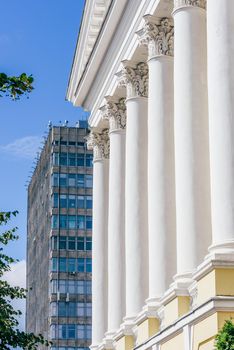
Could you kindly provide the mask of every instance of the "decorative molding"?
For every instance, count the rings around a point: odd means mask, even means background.
[[[109,131],[108,129],[104,129],[103,131],[99,133],[92,130],[86,139],[87,141],[87,147],[89,150],[93,150],[94,161],[99,160],[105,159],[109,159],[110,148],[109,135]]]
[[[139,39],[141,45],[147,46],[149,59],[160,55],[173,56],[174,52],[174,28],[173,26],[168,18],[161,18],[159,24],[157,24],[151,20],[152,16],[144,16],[145,24],[141,30],[137,32]]]
[[[102,114],[102,118],[108,120],[109,122],[109,131],[112,132],[118,130],[125,129],[126,125],[126,111],[125,98],[121,98],[118,102],[114,102],[108,99],[106,104],[102,109],[101,107]]]
[[[174,10],[175,10],[180,7],[188,6],[199,7],[205,9],[206,9],[206,4],[207,0],[174,0]]]
[[[137,64],[135,68],[134,68],[129,65],[124,66],[124,67],[119,75],[119,86],[123,86],[126,87],[127,93],[127,98],[140,97],[148,97],[148,67],[147,63],[143,62],[141,62]],[[125,65],[125,62],[122,63]]]

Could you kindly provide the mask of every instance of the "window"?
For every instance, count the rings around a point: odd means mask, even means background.
[[[62,293],[66,293],[66,280],[59,280],[59,292]]]
[[[85,303],[81,302],[78,302],[77,305],[77,316],[80,317],[84,317],[85,315]]]
[[[59,145],[59,141],[58,140],[54,140],[54,145]]]
[[[68,292],[72,294],[75,294],[76,292],[76,281],[72,280],[68,280],[67,283],[68,281]]]
[[[67,187],[67,174],[65,174],[61,173],[59,177],[60,177],[60,180],[59,185],[62,187]]]
[[[78,237],[77,240],[78,240],[77,243],[77,250],[84,251],[84,237]]]
[[[74,258],[69,258],[68,261],[68,272],[76,272],[76,259]]]
[[[78,272],[84,272],[85,270],[84,262],[84,258],[79,258],[77,259],[78,261]]]
[[[75,229],[76,227],[76,216],[74,215],[69,215],[68,218],[68,228],[71,229]]]
[[[84,142],[77,142],[77,145],[80,147],[84,147]]]
[[[66,244],[66,236],[60,236],[59,239],[59,249],[67,249]]]
[[[84,207],[84,196],[79,195],[78,197],[78,201],[77,205],[78,209],[83,209]]]
[[[52,238],[51,236],[51,249],[53,250],[57,250],[57,236],[53,236]]]
[[[57,316],[57,303],[56,302],[52,302],[50,305],[50,312],[51,316]]]
[[[63,166],[67,166],[67,153],[60,153],[60,165]]]
[[[61,339],[65,339],[67,338],[66,333],[66,326],[68,325],[63,324],[65,325],[59,325],[58,328],[58,338]]]
[[[88,251],[92,250],[92,237],[86,237],[86,250]]]
[[[91,339],[92,337],[92,329],[91,325],[86,325],[86,335],[87,339]]]
[[[88,281],[87,279],[86,284],[86,293],[89,295],[93,294],[92,293],[92,285],[91,281]]]
[[[92,209],[92,196],[86,196],[86,209]]]
[[[52,186],[58,186],[58,182],[59,176],[58,178],[58,173],[53,173],[52,176]]]
[[[56,272],[57,270],[57,258],[52,258],[51,261],[51,270],[52,272]]]
[[[86,258],[86,272],[92,272],[92,259],[90,258]]]
[[[92,217],[90,216],[86,216],[86,229],[92,229]]]
[[[52,197],[52,203],[54,204],[52,204],[54,208],[58,208],[58,193],[54,193]]]
[[[77,327],[77,331],[78,339],[85,339],[85,326],[83,325],[79,325],[78,323]]]
[[[66,258],[59,258],[59,271],[62,272],[66,272]]]
[[[84,186],[84,174],[78,174],[77,177],[77,187],[79,188],[83,188]]]
[[[76,317],[77,313],[76,307],[76,303],[74,302],[69,302],[68,305],[67,316],[72,317]]]
[[[75,330],[76,326],[73,324],[68,324],[67,327],[68,332],[67,333],[67,338],[70,339],[75,339],[76,334]]]
[[[68,237],[68,249],[71,250],[75,250],[76,248],[76,246],[75,237]]]
[[[77,228],[79,229],[83,229],[84,231],[85,227],[85,217],[80,215],[78,215],[77,218],[78,222],[77,220]]]
[[[76,281],[78,282],[78,294],[85,294],[85,281],[80,280]],[[79,265],[79,262],[78,263]]]
[[[60,144],[61,145],[67,145],[67,141],[62,141],[61,139]]]
[[[76,142],[74,141],[70,141],[68,142],[69,146],[75,146],[76,144]]]
[[[86,166],[88,167],[92,167],[93,163],[92,164],[93,159],[93,155],[91,154],[86,154]]]
[[[58,215],[53,215],[52,218],[52,229],[57,229],[58,227]]]
[[[68,186],[71,187],[76,187],[76,175],[74,174],[68,174]]]
[[[66,315],[66,302],[59,302],[58,305],[58,316],[61,317],[65,317]]]
[[[61,194],[60,194],[59,198],[60,196],[60,208],[67,208],[67,195]]]
[[[57,293],[57,280],[51,280],[50,283],[50,289],[51,293]]]
[[[93,186],[93,176],[91,175],[86,175],[86,180],[85,187],[88,188],[92,188]]]
[[[50,325],[50,335],[51,339],[55,339],[56,337],[56,326],[57,325],[54,324]]]
[[[76,196],[74,195],[69,195],[68,198],[68,208],[76,208]]]
[[[84,164],[84,154],[82,153],[78,153],[77,156],[77,166],[82,166],[83,168]]]
[[[52,158],[53,156],[53,165],[57,165],[56,166],[58,165],[58,161],[59,157],[58,158],[58,153],[54,152],[56,153],[53,153]]]
[[[76,166],[76,153],[69,153],[68,156],[68,165],[71,166]]]
[[[92,315],[92,304],[90,303],[86,303],[86,316],[91,317]]]
[[[67,228],[67,216],[65,215],[60,215],[60,226],[59,224],[60,228],[65,229]]]

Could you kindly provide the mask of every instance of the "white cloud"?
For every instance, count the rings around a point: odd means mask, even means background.
[[[4,279],[8,281],[8,283],[12,286],[18,286],[24,288],[26,287],[26,262],[27,261],[23,260],[18,262],[11,265],[11,271],[8,272],[4,274]],[[23,313],[22,314],[19,318],[19,328],[20,330],[24,330],[25,326],[25,309],[26,305],[25,303],[25,299],[20,299],[12,301],[12,304],[15,309],[19,310]]]
[[[39,149],[42,140],[41,137],[37,136],[27,136],[22,138],[14,140],[13,142],[6,145],[0,145],[0,151],[10,154],[17,157],[30,159],[35,157]]]

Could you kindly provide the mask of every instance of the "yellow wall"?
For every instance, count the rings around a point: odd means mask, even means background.
[[[164,325],[167,326],[171,324],[180,317],[189,312],[190,304],[190,297],[186,296],[178,296],[166,305],[165,304],[164,315]]]
[[[213,350],[213,342],[214,338],[217,333],[218,325],[217,313],[214,313],[214,314],[194,325],[193,332],[193,350],[209,350]]]
[[[222,328],[226,320],[230,320],[231,318],[234,319],[234,312],[218,312],[218,329]]]
[[[132,336],[124,336],[118,340],[116,344],[116,350],[129,350],[133,349],[134,345],[134,341]]]
[[[216,295],[233,296],[234,296],[234,269],[217,269],[215,270],[216,274]]]
[[[199,305],[203,303],[212,297],[217,296],[223,295],[224,296],[234,296],[234,269],[215,269],[209,273],[200,280],[198,281],[197,286],[198,290],[197,303]]]
[[[181,333],[178,335],[166,342],[161,345],[161,350],[187,350],[185,349],[184,348],[184,338],[183,333]]]
[[[140,324],[138,325],[137,332],[137,345],[141,344],[142,343],[158,332],[159,328],[159,321],[155,318],[151,318],[147,319]]]

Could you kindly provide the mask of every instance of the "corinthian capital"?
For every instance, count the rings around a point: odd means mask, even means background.
[[[94,160],[108,159],[109,157],[109,151],[110,147],[109,140],[109,134],[108,129],[106,129],[101,132],[100,133],[92,131],[90,133],[87,138],[87,147],[89,150],[93,150]]]
[[[127,98],[136,97],[147,97],[148,95],[148,66],[145,62],[141,62],[137,64],[135,68],[126,65],[124,67],[119,75],[119,85],[121,86],[125,86],[127,90]]]
[[[125,98],[121,98],[118,102],[114,102],[111,100],[107,100],[107,102],[105,106],[101,108],[102,114],[102,118],[108,120],[109,122],[109,128],[110,132],[118,130],[124,129],[126,125],[126,111]]]
[[[174,10],[175,10],[180,7],[186,6],[190,6],[199,7],[205,9],[206,9],[206,2],[208,1],[204,0],[174,0]]]
[[[148,54],[150,58],[161,55],[173,56],[174,46],[174,28],[169,19],[167,18],[157,19],[157,23],[151,16],[144,17],[145,23],[142,29],[137,32],[139,39],[140,44],[148,47]]]

